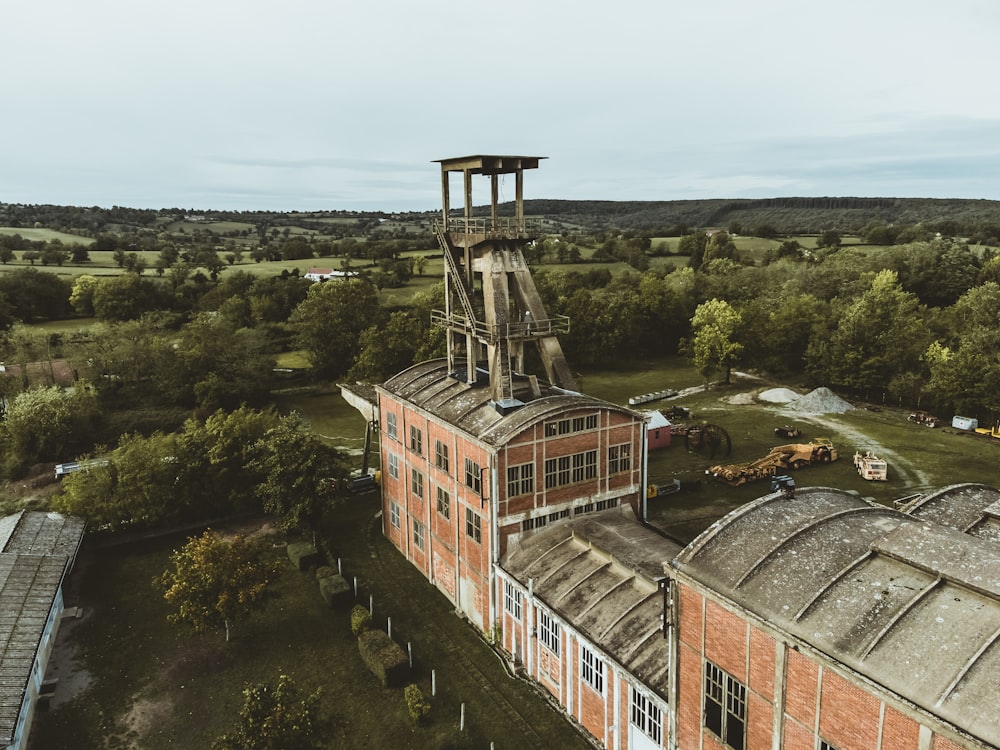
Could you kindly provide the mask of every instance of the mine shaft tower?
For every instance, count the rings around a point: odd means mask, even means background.
[[[484,364],[488,372],[492,401],[502,414],[523,404],[514,394],[514,373],[524,373],[525,343],[536,344],[551,385],[576,392],[577,387],[556,335],[569,332],[569,319],[564,316],[548,317],[533,281],[522,250],[539,236],[539,227],[525,220],[523,206],[524,170],[537,168],[543,156],[475,155],[441,160],[442,194],[442,218],[434,227],[443,252],[446,310],[432,312],[433,322],[446,329],[449,374],[470,383],[476,383]],[[490,177],[490,216],[473,216],[473,177],[478,175]],[[514,217],[497,215],[500,179],[509,174],[515,175]],[[456,172],[463,175],[464,211],[461,217],[451,215],[450,174]]]

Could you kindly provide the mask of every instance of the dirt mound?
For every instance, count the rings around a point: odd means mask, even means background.
[[[800,394],[788,388],[773,388],[760,393],[757,398],[762,401],[773,403],[780,403],[785,404],[796,400],[800,398]]]
[[[785,407],[789,410],[802,414],[812,414],[843,413],[854,408],[850,403],[841,398],[825,387],[820,387],[807,394],[787,403]]]

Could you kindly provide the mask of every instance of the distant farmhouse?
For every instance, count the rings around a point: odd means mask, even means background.
[[[331,280],[340,280],[356,276],[356,272],[336,270],[327,268],[310,268],[302,277],[314,282],[319,282]]]
[[[42,682],[64,608],[62,585],[72,569],[84,532],[84,520],[53,513],[23,511],[0,519],[0,749],[17,750],[25,749],[34,712],[49,686]]]
[[[441,161],[444,211],[436,229],[444,252],[446,309],[431,316],[447,333],[447,358],[416,364],[376,387],[375,394],[350,393],[352,402],[379,422],[383,534],[525,676],[538,685],[600,747],[617,750],[802,748],[806,750],[944,750],[1000,747],[1000,537],[1000,491],[980,485],[958,485],[918,497],[899,510],[881,506],[839,489],[815,488],[766,495],[722,518],[684,548],[646,524],[648,415],[580,394],[557,341],[569,322],[546,315],[521,251],[534,235],[521,210],[523,170],[538,167],[539,157],[473,156]],[[498,178],[513,174],[517,194],[514,217],[497,216]],[[491,215],[473,216],[471,184],[480,175],[491,182]],[[464,216],[449,210],[451,174],[460,174],[466,198]],[[526,346],[537,346],[548,384],[524,371]]]

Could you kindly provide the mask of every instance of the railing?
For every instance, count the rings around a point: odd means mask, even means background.
[[[513,217],[497,217],[495,220],[489,217],[477,217],[468,219],[464,217],[448,217],[446,231],[457,234],[482,235],[488,238],[520,238],[541,235],[543,226],[539,220],[523,219],[519,221]]]
[[[449,317],[443,310],[431,310],[431,324],[441,327],[457,329],[474,335],[479,339],[493,343],[501,339],[524,339],[539,338],[568,333],[570,329],[570,319],[566,316],[557,316],[553,318],[489,325],[483,322],[453,315]]]

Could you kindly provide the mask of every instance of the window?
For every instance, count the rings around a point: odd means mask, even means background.
[[[388,472],[390,477],[394,479],[399,479],[399,457],[392,453],[388,453]]]
[[[745,750],[746,704],[746,687],[723,670],[710,662],[705,662],[705,691],[703,724],[728,746],[737,750]]]
[[[465,458],[465,484],[473,490],[476,494],[481,495],[482,493],[481,487],[482,475],[481,467],[470,459]]]
[[[389,438],[396,440],[398,438],[397,415],[393,412],[386,412],[386,431]]]
[[[601,511],[610,508],[617,507],[619,503],[619,498],[612,498],[596,502],[596,511]]]
[[[581,643],[581,657],[580,672],[582,679],[598,693],[603,694],[604,684],[604,662],[592,651]]]
[[[569,509],[565,509],[553,512],[548,515],[548,520],[554,522],[558,520],[569,516]]]
[[[466,534],[476,542],[481,544],[481,519],[479,515],[474,512],[471,508],[466,508]]]
[[[572,481],[573,483],[595,478],[597,474],[597,451],[589,451],[584,453],[574,454],[572,457]]]
[[[410,428],[410,449],[416,453],[422,455],[422,433],[420,429],[411,425]]]
[[[577,417],[570,419],[563,419],[545,423],[545,437],[552,437],[570,434],[584,431],[596,429],[598,425],[598,417],[595,413],[584,417]]]
[[[395,502],[390,500],[389,505],[389,515],[390,523],[393,528],[400,529],[400,506]]]
[[[449,466],[448,445],[439,440],[435,440],[435,466],[440,469],[446,472],[449,470]]]
[[[589,502],[574,508],[574,515],[580,515],[578,514],[593,512],[595,508],[593,502]]]
[[[414,544],[418,549],[423,550],[425,541],[424,536],[424,525],[414,518],[413,523],[413,538]]]
[[[422,499],[424,496],[424,491],[423,476],[417,469],[413,468],[411,471],[411,488],[414,495]]]
[[[515,619],[520,621],[522,616],[522,603],[523,597],[522,592],[509,581],[505,581],[504,598],[504,605],[505,611]]]
[[[633,687],[631,699],[631,711],[630,715],[631,723],[651,739],[659,746],[662,740],[662,710],[653,700]]]
[[[507,497],[513,497],[533,493],[534,489],[534,464],[530,463],[508,467],[507,472]]]
[[[611,446],[608,450],[608,467],[609,473],[617,473],[629,471],[631,467],[630,462],[630,450],[631,446],[627,444]]]
[[[538,609],[538,637],[542,644],[555,656],[559,656],[560,650],[560,628],[558,623],[544,610]]]
[[[820,740],[819,746],[819,750],[837,750],[836,746],[824,740]]]
[[[441,487],[439,485],[436,490],[436,500],[437,512],[442,515],[446,519],[450,519],[450,497],[448,492]]]
[[[549,489],[577,482],[593,479],[597,477],[597,451],[588,451],[586,452],[545,460],[545,487]]]
[[[535,518],[529,518],[522,521],[522,531],[528,531],[537,528],[545,527],[548,519],[544,516],[540,516]]]

